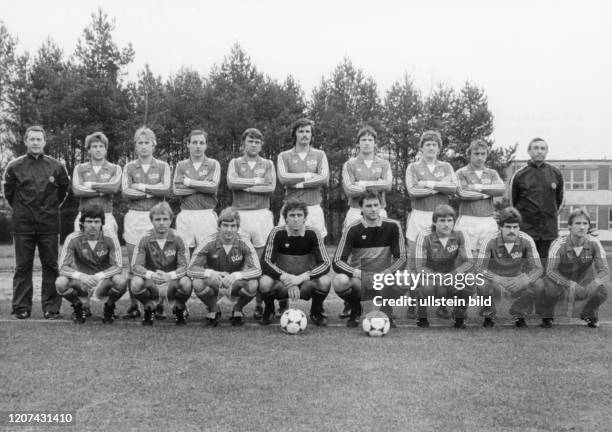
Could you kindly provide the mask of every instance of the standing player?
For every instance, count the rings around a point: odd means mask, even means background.
[[[548,144],[542,138],[533,138],[528,146],[528,152],[531,159],[526,166],[516,171],[510,181],[510,205],[515,207],[520,213],[522,217],[521,230],[526,233],[534,239],[539,255],[542,259],[545,268],[549,249],[552,242],[558,235],[558,215],[563,201],[564,185],[562,174],[559,169],[545,162],[548,151]]]
[[[375,155],[377,134],[371,126],[364,126],[358,131],[357,138],[359,152],[357,156],[348,160],[343,166],[342,175],[342,182],[344,190],[349,202],[349,208],[343,224],[343,229],[347,228],[351,223],[362,218],[359,200],[367,191],[378,191],[380,199],[380,218],[387,218],[385,192],[391,190],[392,182],[392,172],[388,161]],[[339,318],[347,318],[350,314],[350,306],[345,301],[345,307]]]
[[[154,132],[150,128],[142,127],[135,132],[134,140],[137,159],[128,163],[125,167],[122,179],[122,196],[128,200],[128,211],[124,218],[124,232],[123,236],[125,240],[129,264],[133,261],[134,248],[140,238],[153,228],[149,215],[149,211],[169,194],[171,174],[168,164],[153,157],[153,152],[156,145],[156,140]],[[131,304],[124,318],[137,318],[140,314],[136,300],[130,296]],[[156,312],[159,318],[163,318],[163,305],[161,302]]]
[[[366,126],[359,129],[357,138],[359,149],[359,154],[343,164],[342,179],[343,188],[349,202],[349,207],[343,226],[344,230],[353,222],[362,218],[360,200],[368,191],[377,191],[380,199],[380,218],[387,218],[385,192],[391,191],[392,181],[392,172],[388,161],[376,156],[376,146],[377,132],[370,126]]]
[[[567,293],[571,310],[575,300],[587,300],[579,317],[587,322],[588,327],[594,328],[598,327],[598,308],[607,299],[610,288],[610,274],[606,258],[606,254],[599,240],[589,235],[590,217],[585,210],[578,209],[569,214],[568,223],[570,231],[569,235],[560,237],[553,242],[549,251],[547,275],[544,279],[544,295],[541,327],[548,328],[552,327],[554,309],[557,302],[563,293]]]
[[[126,279],[121,275],[122,259],[121,248],[115,234],[102,230],[105,223],[105,208],[97,204],[88,204],[81,209],[79,224],[80,228],[66,238],[59,261],[59,268],[60,276],[56,279],[55,284],[58,293],[64,298],[71,303],[74,310],[73,322],[81,324],[85,322],[85,316],[84,305],[89,306],[89,297],[94,294],[99,298],[108,298],[104,305],[103,318],[103,323],[112,323],[114,319],[115,302],[126,292]]]
[[[188,247],[192,250],[212,234],[216,233],[217,219],[214,209],[217,203],[217,193],[220,181],[221,169],[218,161],[207,157],[205,153],[207,148],[207,133],[202,130],[192,130],[189,135],[187,147],[190,153],[190,158],[179,162],[175,170],[173,185],[174,194],[180,197],[181,203],[181,211],[177,217],[176,225],[178,234],[184,239]]]
[[[408,241],[408,269],[414,269],[415,246],[417,235],[430,226],[434,209],[440,204],[448,204],[450,196],[456,192],[458,182],[452,166],[448,163],[437,160],[443,142],[440,133],[436,131],[426,131],[421,136],[419,143],[419,148],[422,155],[421,159],[408,165],[405,178],[408,195],[411,199],[412,210],[407,219],[406,237]],[[450,318],[450,314],[446,308],[440,307],[435,314],[446,319]],[[411,311],[409,307],[408,311],[409,315]]]
[[[456,214],[452,207],[443,204],[436,207],[432,217],[433,225],[428,229],[418,234],[416,243],[415,260],[416,273],[421,274],[424,279],[416,289],[418,303],[417,307],[418,327],[430,327],[427,315],[427,306],[423,304],[431,297],[451,298],[455,297],[465,302],[466,306],[455,306],[453,310],[454,328],[464,329],[468,299],[474,291],[474,287],[458,281],[459,277],[464,281],[466,272],[472,268],[472,248],[469,238],[460,231],[455,229]],[[448,285],[443,283],[447,275],[453,275],[454,285]]]
[[[231,208],[226,208],[220,214],[218,219],[219,231],[216,235],[211,236],[195,252],[188,269],[188,276],[193,278],[193,288],[197,297],[205,304],[208,310],[207,321],[211,327],[217,327],[221,314],[217,301],[220,293],[233,297],[238,299],[233,308],[230,320],[233,326],[241,326],[244,322],[243,307],[249,303],[256,294],[258,285],[258,278],[261,274],[260,264],[255,250],[248,240],[242,239],[238,232],[241,222],[240,214]]]
[[[16,266],[13,281],[13,293],[11,313],[18,319],[28,319],[31,314],[33,291],[32,271],[35,250],[38,249],[42,270],[41,303],[45,319],[58,319],[62,300],[55,288],[55,281],[58,276],[57,263],[58,249],[59,207],[66,197],[69,185],[69,179],[65,168],[59,161],[43,154],[46,143],[45,130],[39,126],[31,126],[25,131],[24,142],[27,150],[26,154],[11,161],[5,170],[3,185],[4,196],[13,209],[12,220],[12,227],[15,249]]]
[[[308,213],[308,207],[301,201],[290,199],[285,204],[282,211],[287,224],[274,228],[268,238],[264,252],[262,263],[262,270],[263,274],[260,280],[259,287],[265,306],[261,324],[266,325],[271,323],[274,313],[274,299],[312,300],[310,319],[316,326],[325,326],[328,322],[323,313],[323,302],[329,292],[331,282],[328,274],[330,267],[330,261],[322,238],[317,229],[305,224]]]
[[[496,170],[485,167],[489,149],[488,145],[484,140],[476,139],[471,143],[466,152],[470,164],[457,171],[458,187],[457,191],[460,199],[459,208],[459,215],[455,228],[464,233],[469,240],[473,248],[472,253],[476,256],[479,245],[487,235],[497,232],[498,228],[494,218],[495,210],[492,197],[504,195],[505,191],[505,185]]]
[[[518,328],[527,327],[525,317],[530,310],[534,300],[541,292],[541,284],[538,280],[542,273],[542,267],[536,247],[532,238],[527,234],[520,231],[521,215],[515,208],[507,207],[500,212],[498,218],[499,231],[485,238],[481,246],[476,264],[477,270],[482,273],[485,279],[485,284],[478,288],[480,295],[490,297],[492,302],[491,307],[483,307],[481,312],[484,317],[483,327],[493,327],[496,313],[495,301],[503,295],[515,299],[510,308],[510,313],[516,319],[515,324]]]
[[[113,214],[113,195],[119,191],[121,184],[122,171],[120,166],[111,163],[106,160],[108,148],[108,138],[101,132],[96,132],[87,136],[85,140],[85,147],[89,155],[90,160],[75,167],[72,180],[72,187],[74,195],[79,198],[79,213],[86,205],[97,204],[104,208],[105,216],[104,229],[118,236],[118,226]],[[80,212],[75,219],[75,232],[80,231]]]
[[[350,314],[347,323],[347,327],[356,327],[361,313],[361,301],[373,298],[372,278],[375,273],[391,274],[403,268],[406,263],[405,245],[402,237],[401,228],[398,222],[380,216],[381,208],[381,199],[378,193],[374,191],[368,191],[359,198],[360,211],[363,216],[360,220],[354,221],[343,230],[342,236],[334,257],[333,266],[336,275],[333,281],[334,290],[350,307]],[[385,300],[400,295],[394,287],[386,287],[380,292]],[[395,327],[392,307],[384,305],[380,309],[388,315],[391,326]]]
[[[327,235],[323,211],[320,205],[322,198],[322,189],[328,185],[329,179],[329,171],[328,162],[324,151],[312,147],[313,124],[311,120],[303,118],[296,121],[292,126],[292,136],[295,147],[279,154],[277,164],[279,182],[285,186],[285,195],[284,202],[293,199],[301,201],[308,207],[306,224],[317,229],[324,240]],[[278,225],[285,224],[284,216]]]
[[[240,218],[239,231],[241,236],[252,243],[260,259],[267,239],[274,226],[272,213],[270,209],[270,198],[276,187],[276,172],[272,161],[262,158],[260,154],[263,144],[263,135],[258,129],[250,128],[243,132],[241,139],[244,149],[244,153],[242,157],[232,159],[229,163],[227,177],[227,184],[233,195],[232,208],[238,211]],[[261,319],[263,311],[261,298],[256,298],[255,319]]]
[[[163,287],[167,287],[166,295],[169,301],[175,303],[172,311],[175,316],[177,325],[186,325],[184,314],[185,305],[191,294],[191,281],[186,275],[189,258],[189,252],[182,238],[170,226],[173,220],[173,213],[168,203],[161,202],[152,207],[149,213],[153,228],[138,240],[132,261],[132,278],[130,288],[135,298],[143,304],[144,310],[144,316],[143,325],[153,325],[152,319],[153,311],[159,303]]]

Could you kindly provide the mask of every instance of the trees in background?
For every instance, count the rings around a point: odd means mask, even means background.
[[[442,157],[457,168],[466,164],[465,149],[474,138],[483,138],[492,145],[493,119],[484,90],[469,82],[457,90],[441,84],[428,94],[423,94],[406,74],[382,94],[373,77],[368,76],[348,58],[343,59],[328,76],[323,76],[308,100],[297,81],[290,75],[280,82],[260,71],[237,43],[219,65],[213,66],[207,77],[186,66],[164,80],[146,65],[134,81],[126,80],[126,71],[136,55],[131,45],[121,48],[113,41],[114,22],[99,8],[92,16],[73,53],[68,55],[50,38],[33,54],[16,52],[17,41],[0,21],[0,155],[3,168],[13,153],[22,154],[25,150],[20,138],[30,124],[42,124],[47,131],[48,152],[65,162],[69,172],[86,157],[82,147],[85,136],[96,130],[102,130],[110,139],[109,159],[123,164],[133,157],[133,132],[144,124],[155,131],[158,141],[156,155],[172,164],[188,156],[185,139],[192,129],[204,128],[209,134],[207,155],[220,161],[224,174],[230,159],[241,153],[240,137],[245,128],[256,127],[263,132],[265,139],[262,155],[275,161],[278,154],[291,146],[290,126],[297,117],[308,116],[315,121],[314,146],[325,149],[330,165],[330,185],[325,193],[323,205],[327,216],[331,242],[336,241],[347,206],[341,186],[341,165],[356,152],[356,132],[362,125],[369,124],[377,130],[379,154],[390,161],[394,174],[393,190],[388,195],[389,216],[402,220],[411,207],[405,193],[404,174],[407,166],[417,155],[420,132],[429,129],[439,130],[443,137]],[[515,147],[492,149],[489,163],[500,172],[512,161]],[[231,204],[231,196],[223,180],[219,195],[219,208]],[[280,184],[271,202],[276,215],[282,204],[282,190]],[[74,207],[76,203],[70,202],[64,207]]]

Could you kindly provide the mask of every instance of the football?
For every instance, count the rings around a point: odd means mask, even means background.
[[[282,315],[280,319],[280,325],[283,332],[291,335],[298,334],[304,331],[307,325],[307,318],[305,314],[302,310],[298,309],[287,309]]]
[[[388,332],[390,328],[390,323],[389,319],[385,313],[378,311],[370,311],[364,318],[362,322],[362,327],[365,333],[369,336],[376,337],[380,337],[385,336]]]

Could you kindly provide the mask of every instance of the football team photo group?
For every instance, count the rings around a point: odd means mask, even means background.
[[[388,161],[376,155],[377,133],[370,125],[356,131],[357,154],[342,166],[342,185],[349,203],[338,247],[331,258],[324,243],[327,233],[321,193],[329,181],[329,168],[324,150],[313,147],[314,123],[305,117],[294,122],[290,130],[294,146],[278,155],[277,163],[259,156],[265,141],[259,129],[247,128],[240,137],[245,152],[230,161],[227,171],[227,184],[232,193],[232,206],[215,213],[221,170],[219,162],[207,156],[207,132],[194,129],[186,139],[190,157],[173,168],[154,156],[157,141],[153,130],[143,126],[133,134],[136,159],[121,167],[106,160],[108,140],[102,131],[87,136],[84,143],[90,161],[77,165],[71,179],[60,162],[44,154],[46,134],[41,126],[30,126],[25,133],[26,154],[10,162],[4,174],[4,195],[13,208],[16,266],[11,314],[19,320],[31,317],[33,291],[32,272],[34,249],[38,247],[43,271],[41,297],[44,319],[58,319],[63,298],[73,307],[72,320],[82,325],[91,314],[90,298],[104,301],[102,323],[112,324],[116,317],[116,302],[126,295],[131,301],[126,318],[143,317],[142,325],[150,326],[169,309],[177,325],[187,325],[187,302],[193,295],[206,306],[206,325],[217,328],[221,320],[220,297],[231,299],[233,305],[229,319],[233,327],[245,324],[244,306],[255,301],[254,319],[266,326],[275,319],[275,300],[282,318],[292,300],[310,301],[309,319],[315,326],[327,326],[325,300],[331,290],[346,303],[339,317],[346,319],[346,327],[357,327],[364,307],[374,296],[373,278],[404,270],[429,276],[410,288],[391,283],[378,290],[386,302],[375,315],[397,328],[395,311],[389,300],[408,294],[416,299],[404,314],[416,320],[417,327],[429,327],[428,306],[431,298],[460,299],[456,307],[437,306],[435,315],[454,320],[454,328],[466,329],[466,300],[477,294],[486,300],[479,313],[484,327],[495,326],[496,302],[503,297],[512,300],[509,312],[518,328],[528,327],[526,318],[533,309],[541,319],[540,327],[552,328],[556,303],[585,301],[580,316],[590,328],[598,328],[598,307],[607,299],[610,278],[605,249],[591,233],[591,217],[585,209],[572,210],[568,219],[569,234],[558,237],[557,215],[563,203],[564,182],[560,170],[545,162],[549,146],[543,138],[534,138],[527,147],[531,160],[508,180],[510,206],[496,210],[494,199],[506,194],[506,185],[496,171],[486,166],[489,148],[485,140],[474,139],[465,153],[469,164],[455,172],[449,163],[438,160],[443,138],[437,131],[423,131],[419,142],[420,158],[410,163],[404,176],[412,207],[404,230],[399,222],[386,217],[385,195],[391,188],[393,174]],[[74,232],[66,238],[58,258],[59,208],[70,188],[79,199],[79,212],[74,222]],[[124,270],[117,222],[113,215],[113,195],[120,191],[129,208],[122,221],[128,264]],[[270,209],[270,197],[279,182],[286,191],[277,227]],[[446,275],[462,275],[479,274],[478,284],[459,285],[444,281]],[[171,192],[181,199],[177,217],[165,199]],[[450,205],[452,196],[459,198],[457,211]]]
[[[612,155],[607,127],[612,113],[612,2],[574,0],[498,3],[484,1],[280,1],[120,1],[0,2],[0,431],[27,431],[329,432],[612,432]]]

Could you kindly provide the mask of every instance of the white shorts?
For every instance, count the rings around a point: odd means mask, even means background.
[[[455,229],[463,232],[469,239],[473,250],[478,250],[480,245],[485,237],[498,231],[498,226],[493,217],[482,217],[462,215],[458,217],[455,227]]]
[[[405,237],[409,240],[415,242],[417,237],[419,233],[432,226],[432,220],[433,212],[416,210],[413,209],[409,215],[407,219],[407,225]]]
[[[207,209],[205,210],[182,210],[178,215],[176,219],[176,228],[177,232],[183,239],[187,247],[192,248],[200,245],[210,236],[216,233],[218,229],[217,222],[218,218],[213,209]]]
[[[343,229],[346,229],[346,227],[355,221],[362,218],[361,210],[360,208],[356,208],[350,207],[346,215],[343,225]],[[380,213],[380,217],[383,218],[388,218],[387,213],[385,209],[381,209]]]
[[[105,213],[105,223],[103,227],[103,230],[116,236],[118,235],[118,225],[112,213]],[[74,223],[74,231],[80,231],[80,221],[81,213],[79,212],[76,217]]]
[[[260,248],[265,246],[269,234],[274,227],[273,220],[273,215],[271,211],[267,209],[259,209],[257,210],[239,210],[238,212],[240,216],[240,225],[239,232],[242,238],[250,241],[255,248]]]
[[[327,235],[327,231],[325,225],[324,213],[320,205],[314,205],[310,206],[307,206],[308,215],[304,224],[315,227],[319,232],[322,238],[325,238]],[[282,214],[282,208],[278,226],[286,225],[285,221]]]
[[[124,228],[123,237],[126,243],[137,246],[138,240],[154,227],[151,223],[149,215],[149,211],[144,211],[130,210],[125,214],[124,221]]]

